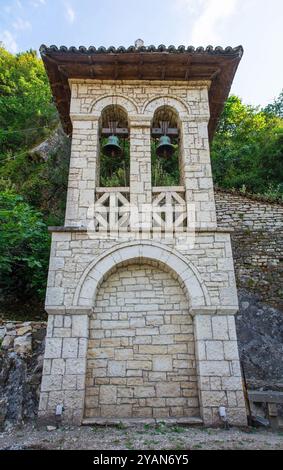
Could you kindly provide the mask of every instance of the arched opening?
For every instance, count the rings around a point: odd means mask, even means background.
[[[151,132],[152,140],[151,144],[152,166],[152,184],[154,187],[167,186],[178,186],[182,184],[180,173],[180,123],[178,114],[173,107],[167,105],[163,105],[155,110],[152,121],[152,127]]]
[[[102,110],[100,122],[100,151],[99,174],[99,187],[129,187],[129,170],[130,164],[129,145],[128,118],[127,113],[120,105],[112,104],[107,106]]]
[[[87,367],[85,409],[85,418],[181,418],[199,415],[198,389],[195,362],[193,325],[185,292],[171,269],[155,261],[135,258],[118,264],[110,269],[99,284],[94,303],[93,313],[90,319],[90,328],[87,357]]]

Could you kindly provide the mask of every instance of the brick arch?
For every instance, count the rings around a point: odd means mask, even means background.
[[[175,250],[155,242],[148,242],[144,241],[121,244],[109,250],[89,265],[84,272],[77,286],[74,298],[74,305],[93,307],[95,300],[97,291],[101,283],[111,270],[126,262],[133,260],[143,262],[147,262],[152,260],[158,262],[161,269],[169,270],[174,277],[179,280],[181,286],[185,291],[188,301],[188,305],[191,309],[203,307],[211,305],[208,291],[196,267],[187,259]]]
[[[123,95],[116,94],[118,95],[105,95],[93,100],[89,106],[88,111],[90,113],[94,113],[101,114],[106,107],[110,105],[116,105],[121,107],[128,115],[137,114],[138,112],[138,107],[134,100]]]
[[[164,96],[161,96],[153,98],[148,101],[144,103],[142,110],[142,114],[153,117],[156,110],[161,107],[166,106],[174,109],[177,113],[180,119],[188,116],[188,114],[191,114],[190,108],[188,104],[178,97],[168,95]]]

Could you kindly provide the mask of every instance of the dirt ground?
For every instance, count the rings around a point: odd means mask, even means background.
[[[250,428],[241,430],[232,427],[230,430],[193,427],[168,426],[161,423],[155,426],[143,425],[127,428],[122,425],[103,427],[63,427],[48,432],[46,428],[37,428],[33,425],[25,425],[19,429],[13,429],[0,433],[0,449],[20,450],[24,449],[39,450],[51,449],[111,450],[163,450],[226,449],[246,450],[250,449],[257,450],[283,450],[283,431],[275,432],[268,430]]]

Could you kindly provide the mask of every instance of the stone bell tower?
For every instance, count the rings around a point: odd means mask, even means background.
[[[209,146],[220,114],[242,54],[242,48],[207,48],[151,46],[136,45],[128,48],[41,47],[41,52],[63,126],[67,134],[73,134],[65,222],[64,227],[53,227],[46,304],[48,325],[39,411],[40,419],[54,420],[56,409],[63,408],[62,420],[76,424],[146,419],[150,423],[159,419],[185,423],[216,424],[220,422],[219,406],[225,407],[230,424],[245,425],[246,419],[234,317],[238,306],[229,230],[217,227]],[[105,185],[102,180],[103,153],[112,152],[113,161],[126,151],[105,146],[108,137],[114,135],[126,143],[129,159],[124,165],[125,182]],[[179,178],[172,184],[166,185],[157,181],[152,168],[154,142],[163,136],[158,152],[167,159],[177,150]],[[118,142],[112,137],[108,143]]]

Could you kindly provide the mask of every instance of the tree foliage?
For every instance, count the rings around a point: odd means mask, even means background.
[[[29,296],[34,297],[35,295],[43,298],[46,284],[49,253],[50,238],[48,233],[46,224],[42,221],[42,214],[31,208],[28,204],[24,202],[22,197],[10,191],[2,191],[0,194],[0,222],[1,226],[0,235],[0,285],[2,292],[6,295],[25,299]]]
[[[241,189],[253,193],[257,193],[282,197],[283,191],[283,120],[274,113],[243,104],[239,97],[230,96],[225,105],[212,146],[211,153],[214,181],[219,187]]]
[[[8,52],[2,47],[0,47],[0,157],[4,158],[18,152],[20,149],[29,148],[48,134],[51,125],[56,122],[56,113],[55,108],[52,102],[51,93],[48,81],[42,61],[38,58],[35,51],[31,51],[14,55]]]

